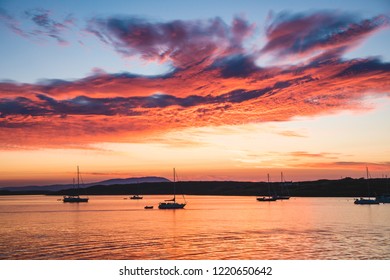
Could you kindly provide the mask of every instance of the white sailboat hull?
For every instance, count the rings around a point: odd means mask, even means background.
[[[138,200],[143,199],[143,197],[138,195],[134,195],[129,198],[133,200]]]

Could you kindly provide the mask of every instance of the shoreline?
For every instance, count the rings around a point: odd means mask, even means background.
[[[287,182],[283,184],[279,182],[273,182],[269,183],[263,182],[216,181],[180,181],[176,183],[176,194],[195,195],[245,196],[266,196],[270,195],[269,191],[271,190],[271,195],[288,195],[292,197],[372,197],[390,192],[389,180],[384,178],[369,179],[370,189],[367,188],[368,180],[363,178],[357,179],[346,178],[337,180],[325,180],[294,182]],[[171,182],[162,182],[160,183],[123,184],[107,185],[96,185],[80,189],[80,195],[128,195],[137,194],[148,195],[167,195],[172,194]],[[46,195],[59,196],[68,195],[74,193],[75,189],[66,189],[58,191],[40,190],[26,190],[20,191],[0,189],[0,195]]]

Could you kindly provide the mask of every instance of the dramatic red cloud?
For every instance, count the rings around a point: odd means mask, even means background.
[[[348,60],[341,60],[339,52],[331,52],[307,61],[301,65],[261,68],[255,65],[256,53],[248,54],[243,47],[243,40],[251,34],[254,26],[237,17],[230,27],[218,19],[203,22],[188,22],[178,21],[154,24],[131,18],[112,18],[107,20],[97,18],[89,23],[89,30],[124,55],[138,54],[147,59],[169,59],[175,68],[170,74],[152,77],[128,74],[107,74],[100,72],[95,75],[74,81],[54,80],[41,84],[0,83],[0,141],[3,149],[26,147],[86,147],[90,144],[100,142],[130,142],[176,129],[193,127],[242,124],[254,122],[285,121],[297,116],[309,116],[332,113],[339,110],[364,108],[363,99],[367,96],[388,96],[390,89],[390,64],[371,58]],[[269,31],[269,41],[262,51],[272,51],[281,56],[296,52],[294,48],[295,40],[302,40],[306,42],[305,48],[298,51],[333,50],[352,42],[356,42],[385,26],[387,18],[379,17],[356,24],[354,19],[333,17],[326,13],[322,17],[318,14],[285,21],[277,20]],[[320,34],[331,34],[325,38],[314,34],[312,29],[288,36],[281,31],[285,25],[294,30],[300,26],[317,22]],[[331,18],[333,24],[327,24],[322,31],[321,26]],[[38,21],[45,24],[44,17]]]

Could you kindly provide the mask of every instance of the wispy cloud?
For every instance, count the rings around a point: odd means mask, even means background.
[[[76,19],[71,15],[69,14],[60,19],[55,19],[50,10],[42,9],[33,9],[25,11],[23,15],[18,17],[10,14],[3,9],[0,9],[0,21],[12,31],[18,35],[31,40],[40,40],[55,39],[58,44],[67,45],[68,42],[64,35],[64,33],[72,28],[75,24]]]
[[[2,23],[12,31],[17,34],[24,37],[28,37],[27,36],[20,26],[20,22],[17,20],[12,16],[5,10],[1,8],[0,9],[0,22]]]
[[[290,155],[291,156],[295,158],[322,158],[335,159],[339,158],[333,153],[324,153],[326,152],[318,153],[311,153],[304,151],[294,151],[296,152],[291,152]]]
[[[388,16],[380,15],[370,19],[362,19],[352,14],[347,14],[335,11],[321,11],[323,12],[294,14],[286,13],[281,13],[275,16],[267,27],[266,33],[268,41],[261,51],[263,53],[270,53],[280,58],[287,57],[308,57],[312,56],[317,57],[339,57],[347,51],[354,47],[372,33],[389,26],[390,20]]]
[[[281,131],[277,132],[277,134],[288,137],[306,137],[305,135],[295,131],[287,130],[283,130],[285,131]]]
[[[372,170],[387,171],[390,167],[390,162],[370,162],[350,161],[338,161],[334,162],[308,162],[300,164],[296,164],[295,166],[298,167],[302,167],[304,166],[310,168],[314,168],[335,169],[346,169],[361,170],[363,171],[362,174],[367,166]]]

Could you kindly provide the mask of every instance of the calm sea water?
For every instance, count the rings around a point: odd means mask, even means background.
[[[178,259],[197,260],[228,259],[232,260],[247,259],[390,259],[390,204],[372,205],[354,205],[352,198],[292,198],[286,201],[266,202],[259,202],[253,197],[191,196],[186,197],[188,204],[184,210],[161,210],[157,208],[158,202],[168,198],[167,196],[146,196],[141,200],[124,199],[124,196],[91,196],[89,203],[69,204],[58,201],[59,197],[47,196],[0,196],[0,259],[101,259],[105,260],[124,259]],[[154,210],[145,210],[144,205],[154,205]]]

